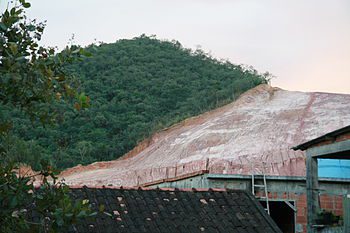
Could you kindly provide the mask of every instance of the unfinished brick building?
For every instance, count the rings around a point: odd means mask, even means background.
[[[311,177],[299,176],[274,176],[261,174],[255,175],[253,180],[251,175],[214,174],[204,170],[203,171],[174,178],[160,180],[144,184],[144,186],[159,187],[176,187],[187,188],[191,187],[214,188],[222,188],[252,190],[263,206],[267,208],[267,200],[268,202],[270,215],[281,229],[284,233],[307,232],[321,232],[326,226],[322,224],[318,224],[310,220],[310,218],[317,218],[317,213],[322,209],[332,212],[336,216],[342,216],[343,220],[340,226],[333,226],[335,230],[326,232],[350,232],[349,226],[350,222],[350,179],[345,178],[349,176],[349,170],[345,170],[344,178],[339,177],[335,178],[317,178],[317,186],[312,188],[316,194],[314,202],[317,209],[312,214],[308,213],[308,192],[311,188],[307,188],[307,180],[311,180]],[[320,158],[349,159],[350,155],[350,126],[347,126],[292,148],[296,150],[304,150],[314,148],[320,149],[325,145],[334,147],[333,151],[322,151],[323,154],[319,154]],[[314,225],[315,231],[311,230],[311,225]],[[254,191],[254,184],[257,186]],[[309,224],[308,223],[308,214],[309,216]],[[341,169],[340,167],[335,169]]]

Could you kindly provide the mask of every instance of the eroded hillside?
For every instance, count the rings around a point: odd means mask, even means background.
[[[259,169],[263,166],[262,161],[266,162],[267,173],[272,175],[301,176],[305,175],[305,160],[303,152],[295,152],[289,148],[300,143],[341,127],[350,124],[350,95],[325,93],[311,93],[288,91],[266,85],[261,85],[242,95],[237,101],[215,110],[184,121],[154,135],[140,144],[132,151],[120,159],[115,161],[95,163],[84,167],[80,166],[67,170],[61,174],[69,184],[104,185],[115,185],[134,186],[157,180],[179,176],[202,170],[208,170],[212,173],[250,174],[252,164]]]

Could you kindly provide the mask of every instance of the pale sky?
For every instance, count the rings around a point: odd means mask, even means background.
[[[350,0],[344,0],[165,0],[31,0],[32,6],[28,11],[29,17],[47,21],[47,27],[44,34],[43,43],[47,45],[63,47],[74,33],[76,43],[83,45],[91,44],[94,40],[110,43],[123,38],[132,38],[142,34],[155,35],[160,39],[179,40],[185,47],[195,48],[199,45],[206,51],[218,58],[229,59],[232,63],[252,65],[260,72],[269,71],[277,77],[272,80],[272,85],[290,90],[350,93]],[[0,0],[3,9],[7,0]]]

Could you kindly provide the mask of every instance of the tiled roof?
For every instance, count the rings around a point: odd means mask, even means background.
[[[78,224],[72,232],[99,232],[103,233],[114,232],[133,232],[137,233],[144,232],[182,232],[186,233],[199,232],[211,232],[264,233],[281,232],[270,217],[266,213],[260,205],[251,194],[245,191],[237,190],[201,190],[191,189],[187,190],[171,189],[157,189],[93,188],[71,188],[72,196],[77,199],[89,199],[93,209],[98,210],[100,205],[104,205],[105,209],[104,211],[111,214],[112,216],[99,212],[95,220],[86,220]]]

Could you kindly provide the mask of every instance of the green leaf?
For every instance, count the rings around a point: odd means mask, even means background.
[[[17,57],[16,60],[17,61],[25,61],[26,59],[26,57],[24,56],[19,56],[21,57]]]
[[[17,196],[13,196],[10,202],[10,206],[13,207],[15,207],[17,205],[18,201],[17,200]]]
[[[104,214],[110,217],[112,217],[112,214],[111,214],[107,212],[103,212]]]
[[[77,216],[79,218],[87,216],[87,214],[85,210],[82,210],[82,212],[81,210]]]
[[[2,31],[6,31],[7,29],[6,25],[4,23],[0,22],[0,28]]]
[[[17,54],[18,50],[17,44],[12,42],[10,42],[9,45],[9,47],[11,51],[13,54]]]
[[[22,4],[24,8],[28,8],[31,7],[31,4],[27,2],[25,2]]]
[[[62,218],[58,218],[56,221],[57,225],[59,226],[63,226],[64,224],[64,222]]]
[[[11,15],[15,15],[16,13],[16,8],[14,6],[10,11]]]
[[[102,212],[105,210],[105,206],[103,204],[99,206],[99,211]]]
[[[94,213],[90,213],[89,216],[89,217],[93,217],[97,215],[97,212],[92,212]]]

